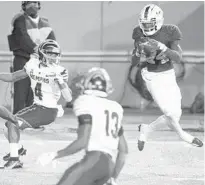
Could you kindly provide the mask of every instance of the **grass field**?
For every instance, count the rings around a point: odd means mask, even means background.
[[[181,141],[175,133],[167,128],[166,127],[152,134],[145,148],[142,152],[139,152],[137,148],[137,138],[139,134],[137,130],[137,125],[141,122],[151,121],[157,116],[137,116],[133,114],[128,114],[125,117],[125,132],[129,145],[129,153],[126,164],[118,180],[119,185],[204,185],[204,148],[199,148],[193,147]],[[41,167],[36,163],[36,159],[42,152],[55,151],[64,147],[76,137],[73,128],[76,128],[76,122],[74,118],[66,115],[64,118],[60,119],[54,124],[50,126],[43,131],[34,131],[28,130],[22,133],[22,143],[27,150],[27,155],[22,158],[24,165],[24,169],[12,170],[8,170],[0,169],[0,185],[55,185],[58,180],[64,171],[68,167],[83,156],[83,152],[59,160],[56,167],[51,164],[45,167]],[[199,132],[196,117],[189,116],[183,118],[182,123],[183,128],[192,134],[204,140],[204,132]],[[2,126],[0,126],[0,165],[4,165],[2,157],[9,149],[7,142],[4,138],[2,131]],[[3,121],[0,121],[1,125],[3,125]]]

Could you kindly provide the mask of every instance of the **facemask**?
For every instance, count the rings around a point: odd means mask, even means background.
[[[38,8],[33,6],[30,6],[32,7],[27,8],[25,12],[30,16],[34,18],[37,16],[38,12]]]

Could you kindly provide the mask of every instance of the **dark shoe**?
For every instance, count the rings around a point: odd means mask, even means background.
[[[7,169],[13,169],[22,168],[23,167],[23,163],[21,162],[20,161],[18,157],[16,158],[10,157],[8,161],[5,163],[4,168]]]
[[[139,151],[142,151],[144,149],[145,141],[142,141],[138,140],[138,147]]]
[[[21,147],[18,151],[19,156],[27,155],[26,154],[27,150],[22,147],[22,149]],[[5,161],[8,161],[10,157],[10,153],[9,153],[7,154],[3,157],[4,162]]]
[[[197,147],[202,147],[203,146],[203,142],[197,138],[194,138],[192,142],[192,146],[193,145]]]
[[[138,127],[138,132],[139,130],[140,134],[138,141],[138,147],[139,151],[142,151],[144,149],[145,141],[147,137],[146,130],[147,125],[143,124],[140,124]]]

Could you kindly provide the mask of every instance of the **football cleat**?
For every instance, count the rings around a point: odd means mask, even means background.
[[[202,147],[203,146],[203,142],[197,138],[194,138],[192,142],[192,146],[193,145],[197,147]]]
[[[21,162],[20,161],[18,157],[16,158],[10,157],[8,161],[5,163],[4,168],[9,169],[15,169],[22,168],[23,167],[23,163]]]
[[[18,150],[19,157],[20,156],[26,155],[27,150],[22,147]],[[8,161],[10,158],[10,153],[9,153],[7,154],[3,157],[4,162],[5,161]]]
[[[138,140],[138,147],[139,151],[142,151],[144,149],[145,141],[142,141]]]

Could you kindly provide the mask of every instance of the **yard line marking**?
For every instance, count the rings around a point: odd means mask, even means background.
[[[183,181],[187,180],[200,181],[204,181],[204,178],[188,178],[178,177],[176,178],[172,178],[172,180]]]
[[[42,140],[44,139],[40,140],[39,139],[37,140],[20,140],[20,144],[21,142],[28,143],[34,143],[38,144],[39,142],[39,144],[43,143],[44,144],[49,143],[47,144],[52,143],[50,144],[55,143],[64,143],[62,144],[71,142],[75,139],[71,140]],[[189,146],[189,145],[193,146],[190,144],[186,143],[182,141],[148,141],[150,142],[146,142],[146,144],[161,144],[159,145],[166,144],[173,145],[177,144],[181,144]],[[129,140],[128,138],[128,143],[133,144],[137,144],[138,141],[133,139]],[[0,141],[1,144],[1,142],[3,143],[7,143],[8,141],[4,139]]]

